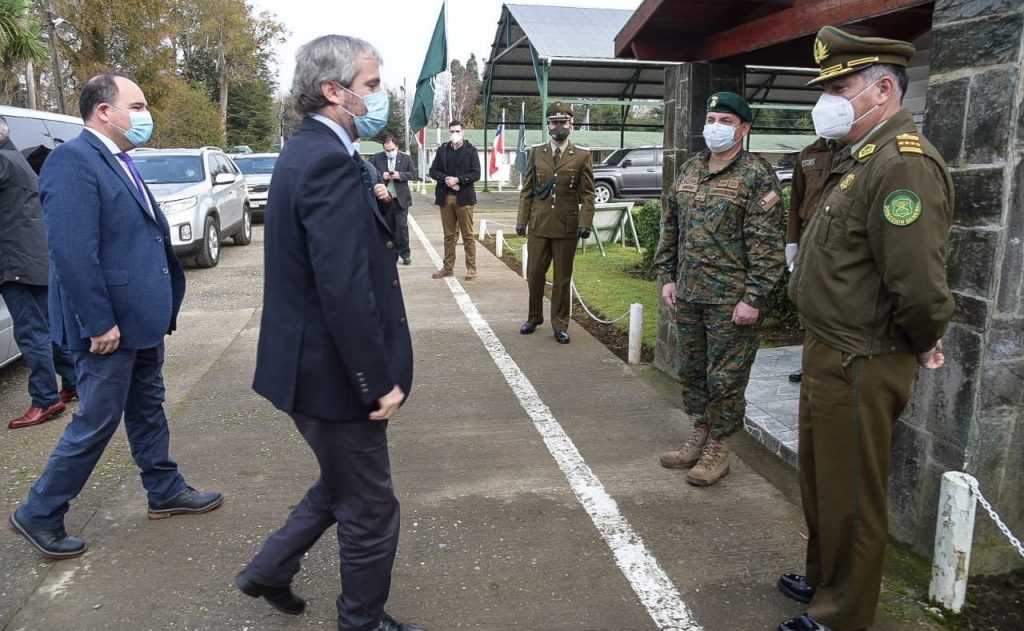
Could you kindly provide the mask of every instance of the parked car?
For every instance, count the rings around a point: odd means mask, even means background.
[[[32,167],[38,173],[50,152],[58,145],[77,136],[84,127],[83,121],[76,117],[35,110],[0,105],[0,113],[8,123],[10,137],[15,146],[24,154]],[[20,350],[14,338],[12,317],[2,298],[0,298],[0,366],[7,365],[20,357]]]
[[[159,203],[170,225],[171,238],[175,253],[180,257],[194,256],[197,267],[208,268],[218,265],[222,240],[230,236],[235,245],[249,245],[252,234],[252,218],[243,175],[223,151],[214,147],[203,147],[198,149],[136,149],[132,151],[133,159],[142,177]]]
[[[630,197],[659,197],[662,191],[662,173],[663,155],[661,147],[645,147],[620,149],[614,152],[604,161],[594,166],[595,192],[595,203],[609,202],[615,198]]]
[[[786,188],[791,186],[797,153],[789,153],[781,156],[776,162],[774,166],[775,173],[779,181],[782,188]]]
[[[247,145],[237,145],[235,146],[229,147],[226,151],[227,154],[252,154],[253,150]]]
[[[254,218],[261,219],[268,199],[271,178],[278,155],[278,153],[254,153],[232,156],[233,160],[245,177],[250,205]]]

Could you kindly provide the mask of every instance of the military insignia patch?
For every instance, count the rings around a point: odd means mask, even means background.
[[[861,148],[857,155],[858,159],[863,159],[871,155],[875,152],[876,148],[876,144],[868,144]]]
[[[856,173],[849,173],[844,177],[840,183],[841,190],[847,190],[853,182],[856,177]]]
[[[766,210],[771,209],[774,205],[780,201],[779,195],[773,190],[766,194],[763,198],[759,204]]]
[[[891,192],[886,198],[883,205],[883,215],[890,224],[901,227],[910,225],[920,217],[923,207],[921,199],[915,192],[905,189],[899,189]]]
[[[816,162],[816,158],[809,158],[811,159],[806,159],[801,161],[801,165],[805,168],[813,167],[814,166]]]
[[[924,155],[923,149],[921,145],[919,136],[912,134],[902,134],[897,136],[897,143],[899,152],[904,154],[908,153]]]
[[[716,95],[712,96],[709,103],[709,107],[713,108],[717,106],[718,100],[718,96]]]
[[[830,56],[830,50],[828,45],[822,40],[820,38],[816,38],[813,51],[815,63],[820,64]]]

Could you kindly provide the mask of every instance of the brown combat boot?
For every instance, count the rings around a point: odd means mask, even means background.
[[[687,469],[692,467],[699,461],[704,446],[707,442],[710,434],[707,425],[697,425],[688,440],[677,450],[667,452],[661,455],[660,463],[664,468]]]
[[[453,270],[449,268],[443,267],[434,273],[433,273],[431,277],[433,279],[440,279],[453,276]]]
[[[685,476],[686,481],[697,486],[709,486],[714,484],[729,473],[729,457],[731,442],[731,435],[719,438],[710,437],[698,462]]]
[[[475,280],[477,277],[477,272],[475,268],[467,270],[467,272],[465,276],[465,280]]]

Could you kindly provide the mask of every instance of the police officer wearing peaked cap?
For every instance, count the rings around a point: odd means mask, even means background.
[[[553,261],[554,267],[551,301],[551,317],[555,340],[562,344],[569,344],[570,285],[578,239],[590,237],[594,210],[595,196],[592,155],[588,150],[579,147],[568,140],[573,128],[571,107],[567,103],[555,102],[546,109],[550,142],[532,148],[520,198],[516,230],[519,237],[528,234],[528,253],[527,276],[529,291],[528,317],[519,332],[530,335],[543,320],[543,303],[546,273]]]
[[[953,184],[943,160],[933,146],[917,132],[910,111],[900,104],[907,88],[906,67],[915,50],[908,42],[872,37],[857,37],[832,26],[819,30],[812,52],[821,72],[810,83],[825,89],[812,113],[817,135],[840,142],[811,218],[801,238],[788,291],[806,328],[799,419],[799,458],[801,493],[809,533],[805,575],[783,574],[777,585],[787,596],[808,604],[808,613],[780,624],[780,631],[858,630],[872,626],[879,594],[887,535],[887,486],[893,426],[907,402],[918,365],[930,370],[943,366],[942,338],[955,305],[947,285],[945,258],[953,211]]]

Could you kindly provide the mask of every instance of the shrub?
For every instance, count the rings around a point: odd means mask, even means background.
[[[656,275],[654,268],[653,261],[659,241],[662,206],[660,199],[653,199],[646,202],[637,209],[634,209],[634,218],[642,252],[641,267],[645,277],[653,279]]]

